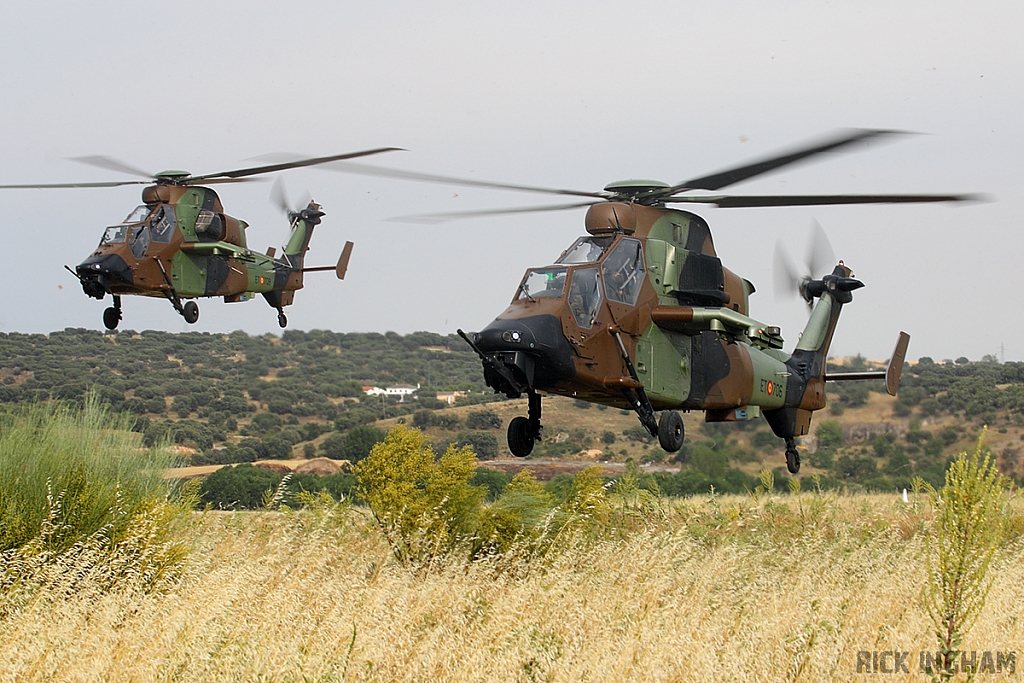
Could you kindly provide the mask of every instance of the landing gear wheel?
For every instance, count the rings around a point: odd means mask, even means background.
[[[508,426],[507,437],[508,446],[513,455],[520,458],[528,456],[532,451],[535,441],[535,436],[532,432],[530,421],[527,417],[518,416],[513,419]]]
[[[116,307],[108,307],[103,314],[103,321],[107,330],[116,330],[121,319],[121,313]]]
[[[660,416],[658,426],[658,437],[660,445],[666,452],[673,453],[678,452],[684,441],[684,425],[681,417],[676,411],[663,411]]]
[[[191,301],[185,303],[182,310],[182,314],[186,322],[193,325],[199,318],[199,307],[195,302]]]
[[[794,447],[788,447],[786,451],[787,468],[790,473],[795,475],[799,472],[801,463],[798,450]]]
[[[278,317],[278,323],[281,328],[285,328],[287,325],[287,318],[283,312],[279,312]]]

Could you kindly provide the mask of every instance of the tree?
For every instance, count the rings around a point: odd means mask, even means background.
[[[483,410],[470,412],[466,419],[466,427],[475,430],[500,429],[502,425],[502,421],[498,414],[492,410],[487,409]]]
[[[496,458],[498,454],[498,442],[495,435],[487,432],[477,431],[466,431],[460,433],[457,438],[456,445],[460,447],[470,446],[476,454],[481,460],[490,460]]]
[[[367,425],[354,427],[347,432],[345,442],[345,458],[354,463],[361,461],[368,456],[375,445],[385,440],[386,433],[380,429]]]
[[[345,458],[346,438],[344,434],[334,433],[325,438],[321,443],[319,447],[320,456],[328,458],[341,460]]]
[[[216,508],[253,509],[262,508],[264,491],[275,489],[280,482],[282,475],[244,463],[231,467],[223,467],[212,473],[204,479],[200,489],[200,500]]]

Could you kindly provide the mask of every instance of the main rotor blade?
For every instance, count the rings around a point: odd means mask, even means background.
[[[209,179],[226,177],[233,178],[268,173],[295,168],[311,166],[341,160],[378,154],[391,151],[405,151],[401,148],[385,147],[351,153],[315,158],[311,158],[254,167],[190,177],[189,182],[205,181]]]
[[[582,202],[570,204],[523,207],[489,210],[482,210],[407,216],[396,217],[388,220],[398,222],[432,224],[467,218],[511,214],[567,210],[589,206],[600,202]]]
[[[687,203],[710,204],[722,208],[768,207],[827,205],[890,203],[924,203],[947,202],[988,201],[987,196],[975,194],[933,195],[927,194],[909,194],[905,195],[814,195],[768,196],[695,196],[671,197],[661,200],[666,203]]]
[[[590,197],[604,199],[608,197],[608,193],[579,191],[575,190],[550,188],[502,183],[461,178],[392,169],[363,164],[343,163],[335,163],[325,167],[328,170],[372,176],[467,186],[551,194]]]
[[[839,136],[769,158],[682,182],[668,190],[665,194],[670,194],[684,190],[700,189],[707,190],[717,190],[727,186],[774,170],[786,165],[792,164],[829,151],[833,151],[860,141],[878,137],[887,137],[910,134],[902,131],[859,129],[853,129],[842,132]]]
[[[154,176],[152,173],[139,169],[117,159],[111,157],[100,155],[92,155],[90,156],[72,157],[71,160],[96,167],[128,174],[153,180]]]
[[[53,183],[47,184],[43,183],[31,184],[5,185],[0,185],[0,189],[51,189],[74,188],[92,188],[115,187],[129,185],[143,185],[150,184],[154,181],[150,180],[148,181],[120,181],[98,182],[76,183]]]

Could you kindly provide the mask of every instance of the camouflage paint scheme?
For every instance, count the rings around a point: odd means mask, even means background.
[[[794,354],[783,353],[780,331],[748,317],[748,299],[755,287],[720,264],[707,222],[690,212],[623,202],[609,202],[591,205],[585,220],[588,234],[612,239],[597,262],[599,271],[619,245],[628,240],[639,240],[643,245],[645,275],[635,304],[611,300],[606,272],[601,274],[601,302],[589,328],[573,310],[570,302],[571,280],[580,271],[594,266],[590,263],[567,264],[568,275],[562,298],[518,296],[494,322],[475,336],[475,342],[484,353],[508,353],[511,345],[492,342],[495,331],[508,335],[518,327],[536,327],[540,320],[558,319],[568,350],[549,354],[562,357],[558,364],[546,359],[527,365],[524,379],[532,389],[622,408],[636,408],[626,396],[639,380],[655,410],[705,410],[707,421],[731,421],[757,418],[762,411],[778,437],[792,437],[807,434],[811,412],[824,407],[824,363],[842,304],[831,291],[822,294]],[[485,366],[485,375],[493,388],[515,396],[517,391]],[[614,337],[617,330],[638,378],[634,381]],[[561,369],[553,374],[540,370],[554,365]],[[852,273],[844,266],[838,267],[847,278]],[[517,360],[506,356],[513,366]]]
[[[148,213],[143,220],[124,224],[119,237],[107,239],[114,228],[110,228],[94,253],[75,269],[87,294],[101,300],[108,293],[117,296],[125,294],[185,299],[220,296],[227,302],[246,301],[259,292],[277,310],[292,302],[295,291],[303,287],[303,261],[313,229],[323,214],[315,203],[292,217],[292,231],[282,258],[250,250],[245,241],[246,222],[227,215],[216,192],[206,187],[160,184],[145,188],[141,196]]]

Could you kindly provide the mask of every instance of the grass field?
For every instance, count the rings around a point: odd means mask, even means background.
[[[70,595],[55,586],[41,588],[17,601],[0,597],[0,681],[374,681],[869,680],[880,676],[857,671],[858,652],[906,651],[908,670],[899,680],[928,680],[919,670],[919,652],[936,650],[933,628],[921,600],[927,579],[924,538],[932,512],[923,497],[905,504],[895,495],[838,496],[806,492],[797,496],[740,496],[663,501],[659,509],[636,516],[633,530],[586,541],[578,538],[544,558],[516,565],[454,560],[421,571],[400,567],[363,510],[341,506],[285,513],[195,513],[192,537],[194,546],[180,579],[148,593],[127,586],[112,593],[90,589],[86,580]],[[1024,643],[1024,548],[1018,535],[1001,546],[993,567],[995,579],[986,608],[962,649],[1007,653]],[[1015,680],[1006,670],[979,680]]]

